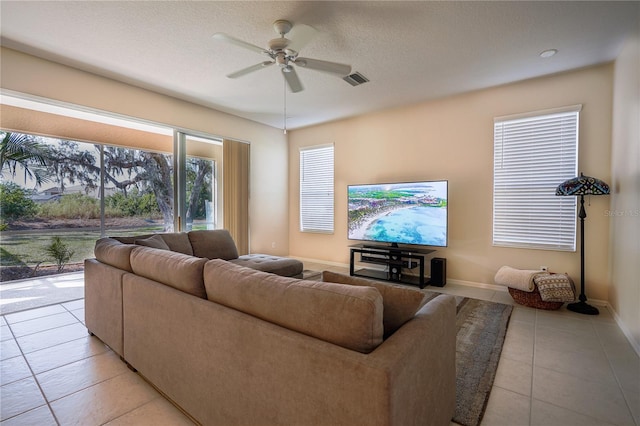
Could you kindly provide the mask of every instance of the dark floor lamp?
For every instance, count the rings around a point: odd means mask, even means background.
[[[609,186],[604,182],[596,178],[585,176],[581,173],[579,177],[570,179],[562,183],[557,187],[556,196],[580,196],[580,208],[578,216],[580,219],[580,232],[581,240],[580,244],[581,256],[581,278],[580,282],[581,286],[581,292],[579,298],[579,302],[568,304],[567,308],[572,311],[583,314],[592,315],[599,315],[598,309],[586,303],[587,299],[585,292],[584,243],[584,221],[587,215],[584,206],[584,195],[601,195],[610,194]]]

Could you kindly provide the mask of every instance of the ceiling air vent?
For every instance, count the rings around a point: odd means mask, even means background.
[[[353,86],[357,86],[367,82],[369,82],[369,80],[359,72],[354,73],[347,76],[343,77],[344,80]]]

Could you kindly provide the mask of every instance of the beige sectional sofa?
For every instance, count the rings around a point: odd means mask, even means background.
[[[140,245],[177,252],[198,257],[212,259],[223,259],[239,265],[246,266],[253,269],[274,273],[278,275],[302,278],[303,263],[295,259],[262,254],[249,254],[239,256],[236,245],[228,231],[224,229],[218,230],[201,230],[179,233],[150,234],[141,236],[127,237],[114,237],[110,238],[123,243]]]
[[[211,260],[169,250],[122,243],[112,239],[102,239],[96,245],[96,258],[85,261],[85,316],[88,329],[107,344],[144,377],[199,423],[208,425],[449,425],[455,403],[455,300],[451,297],[442,295],[428,301],[420,291],[327,272],[323,273],[323,281],[307,281],[248,268],[220,258]]]

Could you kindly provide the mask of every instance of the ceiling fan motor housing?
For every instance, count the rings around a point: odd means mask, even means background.
[[[281,37],[280,38],[276,38],[271,40],[268,42],[268,46],[270,50],[275,52],[282,51],[287,48],[290,42],[287,38]]]

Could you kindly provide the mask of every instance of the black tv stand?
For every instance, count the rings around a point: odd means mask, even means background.
[[[384,280],[414,285],[418,285],[421,288],[428,284],[425,280],[425,256],[436,251],[432,249],[399,247],[396,245],[387,246],[370,244],[357,244],[350,246],[350,275]],[[356,253],[360,254],[359,262],[382,265],[386,266],[385,270],[370,269],[366,268],[355,270]],[[418,276],[403,274],[403,269],[414,269],[418,268],[419,274]]]

